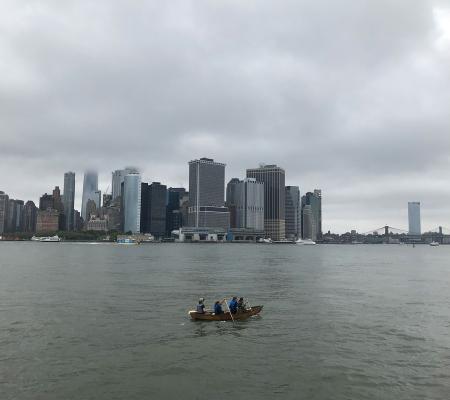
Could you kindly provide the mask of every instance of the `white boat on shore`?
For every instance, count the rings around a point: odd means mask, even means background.
[[[316,245],[316,242],[310,239],[298,239],[295,243],[295,244],[300,245]]]

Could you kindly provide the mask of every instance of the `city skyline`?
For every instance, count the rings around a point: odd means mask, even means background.
[[[0,189],[19,199],[36,201],[57,184],[63,188],[62,173],[76,171],[76,198],[79,203],[83,172],[87,169],[99,170],[99,188],[103,193],[110,184],[111,171],[130,165],[140,167],[143,179],[175,187],[187,187],[186,160],[206,156],[227,163],[226,181],[263,162],[280,165],[286,170],[286,185],[299,186],[301,193],[319,187],[324,192],[323,229],[343,232],[353,228],[363,232],[387,224],[407,230],[407,201],[420,200],[423,229],[450,224],[450,121],[447,114],[450,107],[450,3],[437,0],[422,2],[330,2],[326,5],[312,2],[232,2],[223,4],[182,2],[129,4],[77,1],[74,5],[43,0],[39,6],[6,0],[0,20],[4,39],[0,46],[0,59],[9,60],[0,77],[1,106],[0,151]],[[92,24],[92,15],[104,16]]]

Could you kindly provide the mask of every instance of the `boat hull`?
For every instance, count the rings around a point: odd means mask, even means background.
[[[193,320],[212,321],[228,321],[232,320],[231,315],[228,311],[222,314],[216,315],[212,313],[199,313],[195,311],[189,311],[189,315]],[[243,312],[239,312],[233,315],[233,320],[244,320],[252,316],[259,314],[262,310],[263,306],[255,306]]]

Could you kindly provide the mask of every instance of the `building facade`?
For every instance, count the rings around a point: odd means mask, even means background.
[[[181,205],[183,197],[186,195],[186,188],[174,188],[170,187],[167,192],[167,198],[166,221],[166,236],[170,237],[172,230],[177,230],[183,225],[182,216]]]
[[[123,228],[124,232],[140,233],[141,194],[141,178],[139,173],[131,173],[124,176],[122,199],[123,207]]]
[[[119,170],[115,170],[112,174],[112,186],[111,184],[112,192],[112,199],[114,200],[119,197],[121,196],[121,191],[122,185],[124,181],[124,177],[129,174],[138,173],[139,173],[138,169],[133,167],[126,167],[123,169]]]
[[[8,210],[9,202],[9,197],[5,192],[1,191],[0,192],[0,234],[6,233],[7,229]]]
[[[83,187],[82,204],[81,215],[84,221],[88,220],[87,219],[86,208],[88,200],[92,200],[96,202],[97,206],[100,206],[99,202],[98,193],[96,194],[98,191],[98,173],[93,171],[86,171],[84,174]]]
[[[247,178],[255,178],[257,182],[261,182],[264,183],[264,228],[266,237],[276,241],[285,239],[285,170],[275,165],[263,165],[258,168],[251,169],[247,169]]]
[[[310,222],[307,222],[306,225],[302,222],[302,237],[306,239],[310,239],[315,240],[322,238],[322,197],[320,189],[316,189],[312,192],[308,192],[301,198],[302,210],[302,219],[304,215],[303,210],[306,206],[310,206],[307,215],[311,212]],[[307,231],[303,231],[304,226],[308,226]]]
[[[23,232],[33,233],[36,231],[37,209],[34,202],[32,201],[27,201],[23,209],[22,218]]]
[[[194,227],[205,227],[227,229],[229,228],[229,213],[228,208],[224,206],[225,176],[225,164],[216,162],[212,159],[206,158],[202,158],[198,160],[189,161],[189,196],[188,225]]]
[[[234,177],[227,185],[227,204],[232,210],[230,213],[230,228],[236,228],[264,232],[264,182],[259,182],[254,178],[247,178],[241,181]]]
[[[301,237],[301,200],[299,188],[298,186],[285,186],[285,220],[286,238],[291,239],[297,239]]]
[[[416,235],[420,235],[421,233],[421,223],[420,206],[420,202],[408,202],[408,214],[409,230],[409,234]]]
[[[49,209],[45,210],[39,210],[37,214],[36,232],[45,233],[51,233],[55,232],[59,230],[59,215],[60,215],[58,211],[53,209]]]
[[[66,172],[64,175],[63,201],[65,221],[65,230],[70,231],[74,231],[74,211],[75,189],[75,172]]]
[[[153,182],[152,184],[142,183],[141,186],[141,224],[140,228],[142,233],[150,233],[157,238],[164,238],[166,231],[166,213],[167,191],[167,187],[159,182]]]

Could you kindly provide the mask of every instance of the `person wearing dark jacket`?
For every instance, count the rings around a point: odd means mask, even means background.
[[[220,301],[216,301],[214,305],[214,314],[219,315],[219,314],[223,314],[223,312],[222,308],[221,303]]]
[[[237,297],[233,297],[231,301],[230,301],[228,306],[230,310],[231,314],[236,314],[238,309],[238,306]]]

